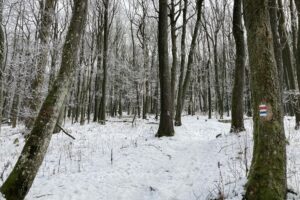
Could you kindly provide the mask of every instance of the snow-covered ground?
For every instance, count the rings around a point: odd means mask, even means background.
[[[203,116],[189,116],[183,118],[183,126],[175,127],[176,135],[170,138],[154,138],[159,123],[154,120],[138,120],[135,126],[120,119],[112,119],[104,126],[94,123],[83,126],[68,123],[64,126],[77,140],[73,140],[62,133],[53,135],[48,152],[31,189],[26,199],[55,200],[152,200],[199,200],[214,199],[223,194],[226,199],[237,200],[242,199],[244,185],[246,181],[246,172],[250,165],[252,150],[252,119],[245,119],[247,131],[237,135],[229,133],[230,123],[221,123],[214,119],[210,120]],[[24,127],[13,129],[4,125],[0,138],[0,186],[12,169],[24,144],[24,140],[20,133]],[[286,117],[285,122],[287,139],[290,143],[287,147],[288,155],[288,182],[289,188],[300,194],[300,133],[293,130],[295,120]],[[300,196],[289,195],[289,199],[300,199]]]

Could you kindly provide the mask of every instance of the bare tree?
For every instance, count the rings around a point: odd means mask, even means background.
[[[103,53],[102,57],[103,65],[102,63],[103,71],[102,90],[102,94],[100,102],[99,113],[99,121],[101,124],[105,124],[106,118],[106,102],[107,96],[106,98],[107,92],[107,80],[108,72],[107,74],[108,66],[108,57],[109,33],[112,21],[115,15],[116,9],[117,9],[116,5],[116,1],[111,2],[111,0],[103,0],[104,10],[104,19],[103,30],[104,28],[103,35]],[[110,13],[110,7],[112,3],[112,10]]]
[[[174,136],[173,118],[171,114],[172,105],[171,102],[171,87],[170,72],[168,54],[168,17],[167,13],[168,7],[168,0],[159,0],[159,12],[158,35],[158,44],[159,66],[160,92],[161,100],[161,108],[159,128],[156,137],[169,136]]]
[[[175,125],[177,126],[181,126],[182,122],[181,121],[181,115],[184,104],[185,96],[190,82],[192,70],[192,65],[194,64],[194,60],[196,47],[197,38],[198,36],[201,23],[202,7],[203,0],[197,0],[196,5],[197,12],[197,16],[196,23],[194,29],[188,57],[188,60],[186,72],[183,82],[181,86],[179,85],[182,89],[179,89],[180,93],[179,91],[177,101],[177,106],[175,120]]]
[[[50,27],[52,26],[53,18],[54,11],[57,0],[46,0],[44,6],[41,2],[41,16],[40,23],[41,23],[38,35],[39,45],[39,55],[37,59],[36,73],[31,83],[30,91],[32,92],[28,101],[29,106],[28,107],[29,117],[25,120],[25,124],[28,129],[32,127],[35,117],[41,105],[42,98],[42,94],[41,92],[44,81],[45,74],[48,57],[48,49],[51,30]]]
[[[7,199],[14,200],[20,200],[24,199],[29,190],[38,171],[40,166],[42,163],[51,139],[52,133],[64,100],[71,86],[72,81],[75,69],[75,65],[79,50],[79,45],[78,41],[80,40],[84,26],[87,10],[87,0],[74,0],[73,14],[65,42],[62,59],[61,68],[51,90],[47,96],[36,119],[28,139],[16,164],[13,170],[7,179],[1,187],[0,191]]]
[[[244,95],[244,88],[245,66],[245,56],[246,58],[245,49],[244,32],[242,20],[242,0],[234,0],[233,21],[233,34],[235,39],[236,45],[236,52],[234,85],[232,95],[232,113],[231,132],[239,132],[245,130],[244,125],[244,117],[243,119],[244,111],[243,107]]]

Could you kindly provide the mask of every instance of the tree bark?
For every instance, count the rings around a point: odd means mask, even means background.
[[[285,199],[287,190],[286,179],[286,143],[283,122],[283,116],[279,99],[280,92],[277,68],[274,53],[273,41],[268,10],[268,0],[244,0],[245,18],[245,22],[247,30],[248,40],[249,61],[251,67],[252,107],[254,112],[253,122],[254,120],[254,146],[252,163],[246,187],[245,199],[250,200],[270,199],[275,200],[280,200]],[[267,110],[267,116],[260,116],[259,107],[266,104]]]
[[[172,116],[174,116],[175,100],[175,90],[176,86],[177,68],[177,43],[176,26],[179,13],[176,17],[176,11],[175,7],[176,7],[174,0],[171,0],[170,17],[171,33],[172,51],[172,59],[171,78],[171,91],[172,109]]]
[[[106,120],[106,101],[107,83],[107,71],[108,47],[108,43],[109,25],[108,18],[109,0],[105,0],[103,1],[104,5],[104,39],[103,44],[104,42],[103,49],[103,65],[102,63],[103,68],[103,72],[102,89],[102,94],[100,104],[99,122],[104,125]]]
[[[7,179],[1,187],[0,191],[7,200],[20,200],[24,199],[30,188],[38,171],[40,166],[42,163],[51,139],[51,138],[63,101],[70,89],[75,69],[75,66],[79,50],[79,43],[86,18],[87,8],[87,0],[74,0],[73,13],[63,49],[61,68],[52,88],[47,96],[35,121],[32,130],[19,158],[13,170]]]
[[[181,56],[180,73],[178,87],[178,91],[176,109],[175,122],[175,126],[181,126],[182,124],[181,119],[182,105],[182,101],[183,85],[185,68],[186,50],[186,32],[187,16],[187,12],[188,0],[183,0],[184,2],[184,6],[182,11],[183,13],[182,31],[181,42]]]
[[[159,71],[161,102],[161,108],[159,128],[156,137],[169,136],[174,136],[173,118],[171,114],[171,109],[172,104],[171,95],[171,87],[170,72],[168,54],[168,0],[159,0],[159,11],[158,34],[158,44],[159,66]]]
[[[278,8],[279,27],[278,27],[281,43],[281,45],[283,57],[282,56],[283,62],[283,66],[286,67],[288,81],[289,85],[288,89],[291,90],[295,90],[295,82],[293,68],[292,56],[290,44],[289,44],[287,32],[286,27],[286,22],[285,15],[283,9],[282,0],[278,0],[278,4],[279,10]]]
[[[277,67],[278,73],[278,77],[281,83],[284,81],[283,73],[284,69],[283,70],[282,50],[281,46],[279,32],[278,27],[278,7],[277,0],[269,0],[269,4],[270,22],[272,32],[273,40],[274,51]],[[280,90],[281,88],[281,98],[282,100],[283,84],[281,84]]]
[[[296,1],[295,2],[296,8],[298,12],[298,24],[297,41],[298,39],[296,54],[295,53],[296,61],[296,68],[297,78],[298,88],[300,91],[300,1],[298,0]],[[299,106],[300,102],[300,97],[297,97],[297,109],[296,113],[298,113],[300,110]],[[299,129],[300,125],[300,120],[298,119],[296,119],[296,129]]]
[[[196,48],[197,40],[199,33],[201,22],[202,6],[203,0],[197,0],[197,18],[192,38],[190,49],[188,57],[188,60],[186,74],[183,85],[182,96],[182,108],[184,107],[185,97],[188,88],[190,83],[191,76],[192,70],[192,66],[194,63],[195,52]],[[181,117],[181,112],[180,115]]]
[[[200,28],[201,18],[201,12],[203,0],[197,0],[197,18],[192,38],[190,49],[188,57],[187,69],[186,72],[181,91],[178,94],[177,103],[177,107],[175,121],[175,125],[177,126],[181,126],[182,122],[181,121],[181,117],[182,111],[184,107],[185,97],[187,90],[189,86],[190,80],[191,78],[192,66],[194,62],[194,56],[196,48],[198,33]]]
[[[28,109],[29,115],[27,119],[26,117],[25,124],[26,128],[30,130],[32,127],[35,118],[39,110],[42,103],[42,87],[44,83],[45,72],[46,70],[46,66],[48,58],[48,49],[47,47],[49,42],[51,29],[50,28],[52,24],[53,20],[52,20],[56,3],[57,0],[46,0],[45,4],[45,8],[40,8],[42,11],[41,19],[41,23],[39,31],[39,55],[37,59],[36,73],[31,83],[31,91],[30,98],[28,102]]]
[[[236,45],[236,50],[235,71],[235,75],[233,91],[232,96],[232,110],[231,114],[232,118],[231,125],[231,132],[235,132],[237,133],[245,130],[244,123],[244,117],[243,119],[244,111],[243,107],[244,99],[244,90],[245,68],[245,51],[244,30],[242,20],[242,0],[234,0],[233,21],[233,34],[235,39]]]
[[[3,83],[4,79],[5,63],[5,39],[4,30],[2,25],[3,17],[3,0],[0,0],[0,135],[1,133],[2,116],[3,110],[3,97],[4,87]]]

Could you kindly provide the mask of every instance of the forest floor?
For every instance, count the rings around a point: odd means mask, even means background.
[[[147,120],[137,120],[133,127],[130,118],[117,119],[110,119],[105,126],[94,123],[83,125],[66,123],[65,129],[77,139],[73,140],[62,133],[53,135],[47,154],[30,191],[25,199],[54,200],[152,200],[200,200],[213,199],[223,196],[227,199],[236,200],[241,200],[244,192],[243,187],[246,181],[246,173],[251,163],[252,145],[252,119],[245,119],[246,131],[237,135],[229,133],[230,123],[219,122],[215,119],[208,120],[203,116],[185,116],[183,120],[183,126],[175,128],[176,133],[174,137],[168,138],[154,138],[159,123],[153,119]],[[0,139],[0,186],[12,169],[24,145],[24,140],[21,133],[25,128],[21,126],[14,129],[4,125]],[[300,199],[300,131],[296,132],[294,128],[294,118],[285,118],[286,137],[289,143],[287,147],[288,161],[288,187],[299,195],[289,194],[289,199]]]

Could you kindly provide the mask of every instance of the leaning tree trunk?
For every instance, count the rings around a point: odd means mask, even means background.
[[[197,18],[193,34],[191,44],[189,53],[188,58],[187,68],[182,90],[182,104],[181,109],[183,109],[185,101],[185,96],[187,92],[187,88],[188,89],[191,77],[192,70],[192,66],[194,63],[195,52],[196,48],[196,44],[201,23],[201,16],[202,12],[201,11],[203,0],[197,0]],[[181,118],[181,114],[182,110],[180,111],[180,115],[179,117]],[[181,123],[181,119],[179,120]]]
[[[158,43],[159,65],[159,72],[161,100],[161,110],[159,127],[158,131],[156,135],[157,137],[168,136],[174,136],[173,117],[171,114],[172,107],[171,92],[171,85],[170,74],[168,54],[168,0],[159,0],[159,11],[158,34]]]
[[[244,121],[243,117],[244,113],[243,105],[244,101],[244,89],[245,67],[245,51],[244,30],[242,20],[242,0],[234,0],[233,21],[233,34],[235,39],[236,45],[236,50],[235,71],[235,75],[233,91],[232,96],[232,110],[231,117],[232,115],[231,128],[231,132],[240,132],[245,130],[244,125]]]
[[[47,47],[50,37],[52,22],[53,22],[52,18],[57,0],[46,0],[45,4],[45,8],[41,8],[42,12],[41,19],[41,23],[39,33],[39,43],[40,41],[39,53],[40,53],[37,59],[36,73],[31,83],[31,91],[30,98],[28,102],[28,109],[29,115],[25,121],[25,125],[27,129],[31,129],[35,118],[39,110],[42,103],[42,88],[44,81],[45,74],[47,61],[48,57],[48,47]]]
[[[264,199],[281,200],[285,199],[287,190],[286,177],[286,143],[284,131],[282,111],[279,98],[280,93],[278,75],[273,46],[273,42],[268,9],[268,0],[244,0],[245,10],[244,14],[246,27],[247,27],[249,58],[251,69],[252,102],[254,127],[254,146],[252,163],[246,189],[245,199],[250,200],[260,200]]]
[[[182,111],[184,107],[185,97],[187,90],[188,89],[191,77],[192,67],[194,61],[194,57],[196,46],[197,39],[199,30],[200,29],[201,19],[201,12],[202,4],[203,0],[197,0],[197,18],[193,34],[191,44],[189,53],[188,58],[187,68],[185,77],[183,83],[181,87],[182,87],[178,95],[176,114],[175,123],[176,126],[181,126],[182,122],[181,121],[181,117]]]
[[[3,83],[4,78],[5,62],[4,64],[5,56],[5,43],[4,32],[2,24],[3,14],[3,0],[0,0],[0,135],[1,133],[1,125],[2,121],[3,105],[3,92],[4,88]]]
[[[52,133],[56,123],[63,101],[70,89],[74,73],[79,50],[79,43],[84,26],[87,10],[87,0],[74,0],[73,15],[70,24],[63,50],[61,68],[52,88],[47,96],[35,121],[31,132],[19,158],[13,170],[7,179],[1,187],[0,191],[7,200],[20,200],[24,199],[30,188],[38,171],[40,166],[42,163],[51,139]]]

